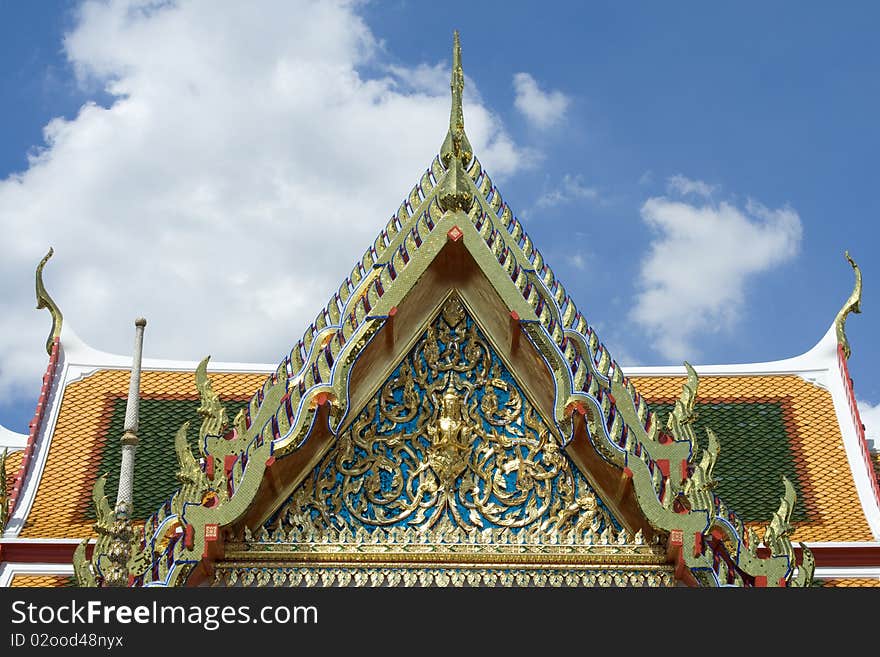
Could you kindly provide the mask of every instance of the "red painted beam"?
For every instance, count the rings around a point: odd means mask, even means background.
[[[880,567],[880,545],[835,546],[816,546],[810,547],[814,557],[816,567]],[[770,551],[764,547],[757,549],[758,556],[765,558],[770,556]],[[794,546],[797,562],[802,563],[802,549],[798,546]]]
[[[74,552],[79,545],[78,543],[49,543],[35,542],[17,543],[0,543],[0,561],[22,563],[44,563],[71,564]],[[87,558],[90,558],[95,544],[90,543],[87,547]]]
[[[814,556],[816,567],[880,567],[880,546],[872,546],[816,546],[810,548]],[[799,563],[802,557],[802,551],[800,547],[795,547],[796,555]]]

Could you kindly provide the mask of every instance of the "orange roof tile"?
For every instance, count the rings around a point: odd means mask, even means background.
[[[24,451],[21,450],[13,452],[8,452],[6,458],[6,488],[7,492],[11,492],[18,477],[20,468],[24,454]]]
[[[880,587],[880,578],[832,578],[828,579],[818,580],[822,583],[822,587]]]
[[[55,538],[82,538],[93,535],[92,522],[85,514],[91,506],[91,491],[98,474],[101,452],[108,438],[106,434],[115,400],[127,398],[130,373],[126,370],[101,370],[81,380],[68,384],[65,389],[47,460],[33,505],[20,535],[24,537]],[[193,372],[143,371],[141,381],[141,398],[154,398],[198,401]],[[211,373],[213,388],[222,399],[248,399],[266,378],[266,374]],[[106,490],[109,498],[115,498],[115,491]],[[174,442],[171,435],[161,438]]]
[[[51,575],[43,574],[35,575],[15,574],[9,584],[10,587],[59,587],[72,586],[72,576],[64,575]]]

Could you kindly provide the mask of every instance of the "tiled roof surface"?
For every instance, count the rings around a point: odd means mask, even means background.
[[[124,370],[102,370],[66,387],[45,467],[33,505],[20,535],[24,537],[79,538],[92,535],[93,510],[90,492],[95,480],[103,471],[110,474],[105,491],[112,502],[115,496],[119,459],[117,452],[115,463],[108,453],[117,448],[121,434],[120,401],[123,414],[130,373]],[[142,405],[135,491],[136,507],[143,516],[155,510],[161,500],[175,489],[176,456],[174,450],[174,434],[184,420],[197,418],[198,397],[193,372],[143,371],[141,382]],[[236,374],[210,373],[213,388],[232,411],[229,401],[245,401],[265,381],[266,374]],[[198,421],[190,427],[191,438],[198,433]]]
[[[793,541],[872,541],[873,537],[861,507],[846,455],[832,400],[829,392],[795,375],[773,376],[701,376],[696,405],[698,427],[711,421],[722,445],[716,472],[720,476],[719,492],[745,520],[754,522],[769,509],[775,509],[782,491],[780,474],[792,476],[799,494],[796,508]],[[674,402],[680,393],[684,377],[633,377],[632,382],[653,408]],[[766,498],[764,503],[739,499],[742,511],[733,501],[744,494]],[[739,485],[725,490],[725,475],[728,487],[734,480]],[[698,436],[705,441],[705,433],[701,430]],[[786,436],[779,434],[781,423]],[[665,413],[659,417],[665,426]]]
[[[796,525],[795,541],[867,541],[873,538],[860,507],[829,393],[797,376],[705,376],[700,379],[696,420],[700,438],[704,439],[703,424],[711,424],[722,444],[717,470],[720,495],[748,522],[765,523],[777,506],[782,489],[779,475],[786,473],[795,484],[799,498],[793,517]],[[101,371],[67,387],[44,475],[22,537],[84,537],[90,535],[93,516],[91,488],[98,473],[108,472],[107,495],[113,500],[118,475],[119,445],[129,375],[128,371]],[[191,418],[190,439],[198,435],[197,398],[192,372],[146,372],[142,376],[141,422],[136,475],[136,516],[146,517],[176,488],[173,437],[182,422]],[[265,374],[210,374],[215,389],[226,404],[231,419],[240,401],[245,400],[265,381]],[[665,408],[679,396],[684,377],[633,377],[632,381],[665,423]]]
[[[820,580],[822,587],[880,587],[880,578],[841,578],[837,579],[826,579]]]
[[[871,458],[876,478],[880,482],[880,452],[876,452],[871,454]]]
[[[7,492],[11,492],[18,476],[24,453],[24,451],[20,450],[15,452],[8,452],[6,459],[6,487]]]
[[[198,432],[201,420],[197,412],[198,404],[197,399],[159,399],[143,398],[139,407],[139,441],[135,463],[135,494],[133,518],[145,519],[159,507],[179,485],[177,478],[177,462],[172,439],[184,421],[191,421],[187,434],[192,452],[197,453]],[[100,454],[99,474],[108,473],[105,489],[111,499],[118,488],[122,444],[119,439],[123,432],[127,398],[112,399],[111,419]],[[246,402],[225,400],[225,405],[230,421]],[[95,519],[95,508],[90,503],[85,510],[85,517],[91,520]]]
[[[777,509],[782,488],[780,475],[784,474],[793,482],[799,501],[792,513],[793,522],[802,522],[811,520],[810,510],[804,502],[803,487],[800,480],[804,469],[798,467],[797,455],[789,439],[790,431],[786,425],[791,413],[783,401],[767,402],[697,402],[695,406],[696,418],[693,424],[699,440],[706,446],[706,427],[711,428],[719,438],[722,452],[714,471],[718,495],[747,523],[768,521]],[[663,422],[674,408],[674,404],[653,403],[651,407]]]
[[[9,584],[10,587],[61,587],[76,586],[76,582],[74,577],[65,575],[51,575],[43,574],[35,575],[15,574]]]

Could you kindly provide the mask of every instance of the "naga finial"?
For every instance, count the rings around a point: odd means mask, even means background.
[[[46,309],[50,312],[52,319],[52,328],[47,340],[46,345],[47,353],[51,355],[54,342],[56,338],[60,337],[63,317],[62,312],[54,301],[49,295],[45,288],[42,277],[42,273],[45,265],[55,252],[51,246],[48,252],[41,260],[36,269],[36,289],[37,309]]]
[[[473,157],[473,150],[465,133],[462,103],[464,84],[464,77],[461,59],[461,50],[459,34],[457,29],[454,33],[454,41],[451,78],[450,86],[452,101],[449,130],[441,148],[440,156],[444,167],[449,169],[454,158],[460,161],[464,167],[468,166]]]
[[[98,535],[91,556],[87,556],[89,538],[85,538],[75,550],[72,559],[74,573],[79,587],[120,586],[129,586],[132,578],[141,575],[147,567],[149,546],[139,549],[139,530],[134,527],[128,514],[128,507],[117,505],[115,510],[111,507],[104,490],[108,474],[105,473],[96,479],[92,491],[92,497],[96,519],[93,528]]]
[[[847,316],[850,312],[857,313],[861,313],[862,275],[859,267],[850,255],[848,251],[845,251],[845,256],[855,273],[855,284],[852,292],[835,318],[835,322],[838,344],[842,347],[845,358],[848,359],[851,355],[851,349],[845,331],[845,324]]]
[[[217,393],[213,391],[212,384],[207,372],[207,365],[211,356],[206,356],[198,365],[195,372],[196,386],[199,392],[200,398],[199,414],[202,418],[202,422],[199,435],[199,443],[202,447],[207,436],[223,436],[228,427],[228,418],[225,408],[221,402]]]

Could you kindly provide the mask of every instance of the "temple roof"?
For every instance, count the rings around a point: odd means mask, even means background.
[[[717,466],[719,493],[740,513],[747,525],[767,523],[775,510],[776,474],[785,471],[799,491],[799,506],[793,513],[794,540],[811,544],[829,541],[877,541],[866,516],[872,506],[859,504],[857,472],[849,465],[847,444],[855,437],[853,426],[839,423],[833,392],[834,378],[840,379],[836,359],[821,360],[808,352],[803,357],[774,362],[696,367],[700,377],[697,429],[710,425],[720,437],[724,456]],[[89,373],[62,384],[64,391],[54,427],[47,427],[53,439],[43,469],[33,475],[40,482],[27,521],[18,536],[32,538],[83,538],[91,535],[94,512],[91,508],[91,489],[99,473],[109,472],[108,490],[114,490],[118,444],[128,385],[128,371],[94,362]],[[195,363],[176,362],[174,370],[151,367],[142,373],[141,444],[136,478],[136,517],[143,520],[175,489],[177,464],[171,437],[185,420],[198,421],[199,394],[194,382]],[[671,410],[685,380],[684,367],[624,368],[642,397],[662,417]],[[254,364],[249,372],[225,372],[219,363],[210,372],[214,388],[232,416],[250,397],[251,391],[264,382],[267,366]],[[10,491],[21,461],[21,452],[11,452],[6,463]],[[853,432],[848,441],[843,435],[846,428]]]
[[[750,527],[778,521],[779,474],[786,473],[800,505],[788,511],[796,542],[875,542],[880,536],[880,511],[876,480],[853,409],[854,399],[834,327],[813,350],[797,358],[769,363],[696,367],[700,391],[694,401],[695,382],[684,368],[621,368],[613,359],[513,214],[468,144],[460,108],[463,79],[457,35],[454,51],[450,126],[439,154],[289,354],[279,365],[214,364],[209,367],[213,389],[230,416],[241,408],[243,420],[234,434],[244,447],[227,455],[230,490],[255,492],[266,468],[303,448],[317,422],[326,422],[332,435],[349,425],[363,403],[349,386],[354,365],[380,333],[389,334],[400,305],[427,277],[433,262],[453,244],[476,264],[510,316],[501,325],[514,342],[520,333],[553,378],[547,419],[563,445],[590,437],[603,459],[638,480],[638,503],[671,518],[670,491],[682,496],[697,472],[700,449],[689,423],[700,431],[709,424],[721,440],[722,456],[714,473],[718,492]],[[6,534],[10,537],[76,539],[92,535],[91,487],[102,472],[115,473],[131,360],[87,348],[59,318],[45,391],[36,426],[25,447],[25,467],[14,484],[16,503]],[[201,395],[192,381],[196,362],[144,360],[141,384],[141,438],[135,482],[136,515],[156,537],[172,511],[180,451],[172,439],[183,422],[194,419]],[[238,519],[242,512],[190,509],[190,523],[225,523]],[[724,504],[708,493],[706,515],[717,514],[739,536]],[[192,435],[188,444],[209,463],[216,453]],[[668,414],[678,423],[674,439],[663,434]],[[703,475],[710,478],[717,450]],[[687,416],[687,393],[695,414]]]

